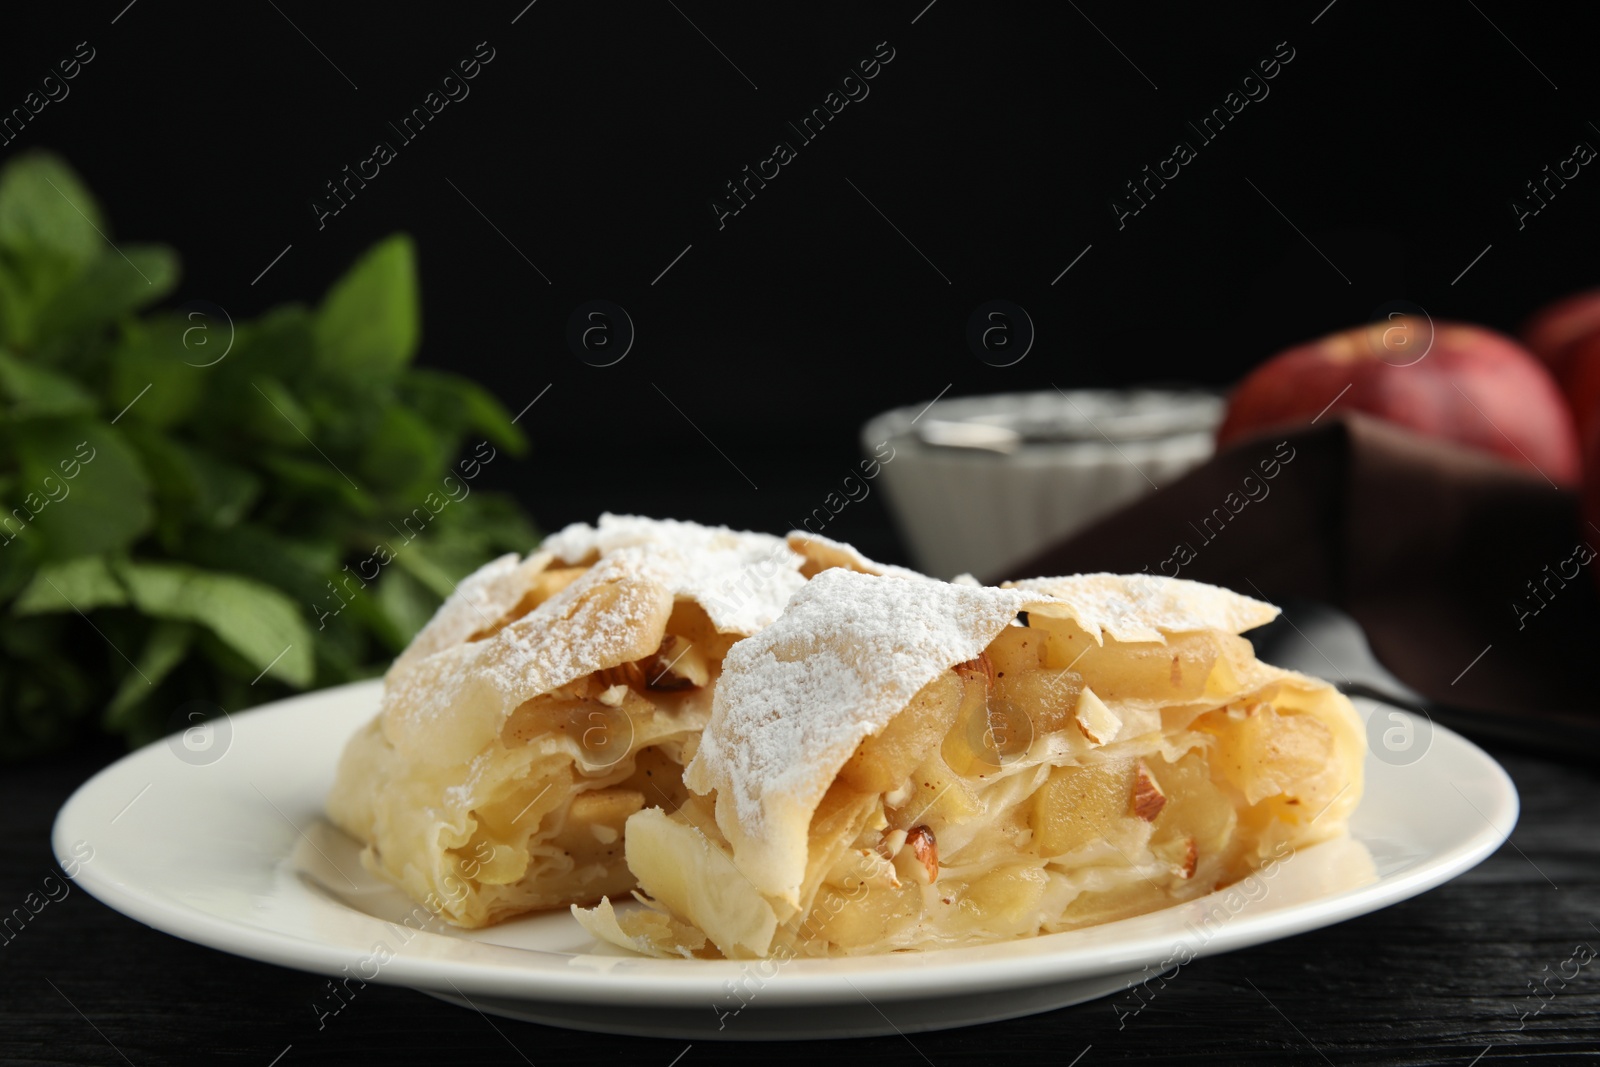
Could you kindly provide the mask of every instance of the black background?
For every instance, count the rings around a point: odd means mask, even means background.
[[[13,5],[0,24],[0,114],[86,40],[96,57],[0,156],[37,146],[64,154],[105,204],[116,239],[168,241],[184,254],[186,273],[172,305],[203,299],[245,318],[283,301],[316,299],[365,247],[399,229],[417,238],[425,299],[422,362],[474,376],[523,417],[533,456],[487,469],[549,529],[610,508],[781,531],[836,486],[858,455],[857,428],[875,412],[947,395],[1172,380],[1223,386],[1282,346],[1365,320],[1393,300],[1510,330],[1542,302],[1597,281],[1591,253],[1600,189],[1590,165],[1519,231],[1510,201],[1581,139],[1600,147],[1592,28],[1577,5],[1540,8],[1491,0],[1405,6],[1354,0],[1267,5],[1035,4],[711,5],[704,0],[415,6],[254,0],[232,5],[118,0],[99,5]],[[1109,1000],[1010,1023],[850,1045],[748,1047],[593,1036],[480,1017],[404,990],[375,987],[324,1033],[310,1010],[324,979],[227,956],[150,931],[77,893],[0,951],[0,1061],[44,1063],[463,1061],[708,1063],[853,1057],[872,1064],[1026,1062],[1160,1061],[1433,1063],[1593,1054],[1597,978],[1587,975],[1530,1022],[1528,986],[1590,936],[1596,887],[1593,770],[1496,750],[1523,790],[1524,817],[1508,851],[1423,898],[1314,933],[1199,963],[1124,1031]],[[0,887],[10,908],[54,870],[45,831],[69,791],[117,752],[108,744],[0,777]],[[708,202],[884,40],[896,57],[797,159],[720,231]],[[1282,41],[1295,58],[1141,213],[1120,229],[1109,203],[1222,98]],[[480,41],[496,58],[322,230],[310,205],[346,164],[353,166]],[[613,367],[586,366],[564,340],[572,309],[594,298],[621,304],[638,328],[634,349]],[[1039,337],[1022,363],[994,368],[966,348],[967,316],[993,298],[1027,308]],[[883,559],[903,559],[876,493],[828,529]]]
[[[425,304],[423,362],[477,377],[514,413],[551,385],[522,421],[536,447],[528,462],[493,468],[547,529],[609,508],[775,529],[835,485],[857,454],[857,427],[876,411],[947,395],[1165,380],[1224,385],[1281,346],[1358,322],[1393,300],[1410,300],[1434,315],[1514,329],[1541,302],[1590,283],[1600,184],[1587,167],[1520,230],[1510,201],[1582,139],[1599,147],[1592,40],[1580,8],[1482,4],[1182,5],[905,3],[764,7],[658,2],[402,6],[252,2],[231,6],[119,0],[102,6],[40,5],[9,13],[0,44],[0,107],[19,105],[38,79],[87,40],[97,56],[4,152],[40,145],[63,153],[104,201],[117,236],[176,245],[187,269],[173,304],[203,298],[245,317],[283,301],[313,299],[369,244],[398,229],[418,240]],[[1029,357],[1011,367],[986,366],[965,345],[967,315],[996,297],[1026,307],[1039,333]],[[626,307],[638,336],[625,360],[605,369],[581,363],[564,341],[570,312],[597,297]],[[802,145],[787,129],[884,40],[895,56],[813,143]],[[388,128],[485,40],[495,59],[408,145]],[[1282,41],[1295,57],[1211,144],[1188,130]],[[784,138],[798,157],[720,229],[709,201]],[[1110,200],[1184,138],[1198,157],[1120,229]],[[320,229],[311,201],[384,138],[398,157]],[[876,500],[840,516],[835,533],[894,557]]]

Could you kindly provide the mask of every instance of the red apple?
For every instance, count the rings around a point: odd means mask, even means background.
[[[1580,443],[1587,455],[1593,455],[1589,450],[1591,438],[1600,431],[1600,333],[1594,333],[1568,348],[1561,384],[1574,419]]]
[[[1600,495],[1600,434],[1593,434],[1586,438],[1584,452],[1585,474],[1581,503],[1581,517],[1583,521],[1580,531],[1581,543],[1576,550],[1580,557],[1577,562],[1587,564],[1591,560],[1581,558],[1583,549],[1587,548],[1592,554],[1594,545],[1600,544]],[[1589,568],[1593,580],[1600,587],[1600,564]]]
[[[1563,377],[1576,344],[1600,329],[1600,289],[1593,289],[1568,296],[1545,306],[1533,315],[1524,326],[1522,335],[1527,347],[1540,357],[1558,378]]]
[[[1572,420],[1559,388],[1544,367],[1516,342],[1484,327],[1407,317],[1351,329],[1283,351],[1256,369],[1234,390],[1217,444],[1269,427],[1310,422],[1343,409],[1361,411],[1422,433],[1486,451],[1532,468],[1561,485],[1577,485],[1581,459]]]
[[[1591,433],[1584,441],[1584,455],[1585,473],[1581,503],[1580,545],[1575,550],[1576,562],[1587,565],[1592,558],[1593,546],[1600,545],[1600,433]],[[1600,587],[1600,564],[1588,567],[1595,584]],[[1585,559],[1584,549],[1589,550]]]

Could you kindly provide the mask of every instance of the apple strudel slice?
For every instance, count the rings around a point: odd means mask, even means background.
[[[537,553],[498,558],[464,580],[387,673],[380,713],[347,744],[327,806],[334,823],[365,844],[363,862],[439,914],[461,926],[482,926],[529,910],[586,902],[634,888],[620,844],[626,818],[647,805],[673,811],[685,796],[680,774],[710,713],[713,684],[729,646],[771,622],[818,562],[775,536],[607,514],[594,526],[575,524],[547,538]]]
[[[1274,618],[1277,608],[1216,587],[1151,576],[1088,575],[979,587],[834,570],[823,571],[795,593],[778,621],[732,648],[723,665],[710,721],[683,778],[689,794],[677,807],[646,807],[627,820],[626,857],[647,908],[573,910],[591,934],[641,953],[739,958],[847,955],[1005,940],[1122,918],[1208,893],[1295,849],[1342,833],[1361,793],[1362,731],[1351,703],[1325,682],[1262,664],[1240,633]]]

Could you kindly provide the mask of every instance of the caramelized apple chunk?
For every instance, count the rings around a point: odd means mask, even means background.
[[[996,936],[1011,936],[1037,928],[1039,906],[1050,877],[1042,868],[1029,865],[1011,865],[994,870],[970,884],[960,896],[958,904],[957,922],[970,928],[977,928]]]
[[[993,664],[997,678],[1003,678],[1020,672],[1036,670],[1042,666],[1046,639],[1043,633],[1026,626],[1013,625],[1008,627],[995,637],[986,650],[986,654]]]
[[[1035,734],[1051,733],[1073,725],[1078,702],[1084,687],[1083,675],[1071,670],[1030,669],[1023,671],[1005,672],[995,682],[994,701],[1004,706],[1007,716],[1023,715],[1030,719]]]
[[[904,796],[892,798],[897,802],[886,812],[891,825],[908,831],[918,822],[940,825],[965,822],[978,816],[983,810],[972,786],[946,763],[941,753],[936,751],[916,767],[910,779],[911,787]]]
[[[1140,700],[1174,704],[1198,699],[1204,694],[1209,676],[1224,650],[1214,633],[1171,634],[1164,642],[1120,642],[1106,637],[1101,645],[1085,632],[1068,621],[1042,619],[1038,625],[1049,632],[1048,666],[1069,667],[1082,675],[1085,681],[1104,701]]]
[[[827,883],[820,887],[812,908],[803,921],[799,931],[803,938],[826,941],[846,949],[878,943],[921,918],[922,898],[920,887],[908,882],[895,886],[869,887],[861,884],[850,890]]]
[[[1231,841],[1237,818],[1233,803],[1224,793],[1213,776],[1217,772],[1202,747],[1190,751],[1171,764],[1158,759],[1150,762],[1149,769],[1169,802],[1156,825],[1157,841],[1185,839],[1193,841],[1198,849],[1208,855],[1216,855],[1225,851]]]
[[[944,672],[916,694],[905,710],[895,717],[879,734],[863,739],[840,773],[840,779],[853,788],[866,793],[884,793],[899,789],[955,722],[963,694],[963,682],[955,672]]]
[[[1053,769],[1046,783],[1034,794],[1029,815],[1029,825],[1033,831],[1033,849],[1041,855],[1051,857],[1068,854],[1106,836],[1119,820],[1127,817],[1129,796],[1134,785],[1135,767],[1132,759],[1112,759]]]
[[[1232,708],[1207,714],[1199,721],[1218,738],[1215,757],[1225,778],[1253,804],[1321,780],[1332,759],[1333,743],[1331,732],[1319,719],[1307,714],[1281,714],[1271,703],[1257,703],[1245,708]]]
[[[993,665],[984,656],[955,668],[963,687],[955,722],[946,735],[941,749],[946,763],[960,775],[982,778],[1028,750],[1034,738],[1034,724],[1027,711],[1017,702],[1000,698],[997,688],[1005,681],[983,667]]]

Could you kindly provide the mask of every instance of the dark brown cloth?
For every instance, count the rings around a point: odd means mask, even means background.
[[[1195,470],[1013,569],[1010,577],[1101,571],[1164,574],[1218,584],[1258,598],[1305,597],[1336,604],[1360,621],[1379,660],[1402,681],[1435,702],[1476,710],[1530,713],[1600,711],[1600,603],[1595,580],[1600,533],[1580,519],[1577,494],[1556,488],[1537,473],[1483,453],[1420,435],[1362,415],[1347,415],[1318,426],[1273,432],[1237,443]]]

